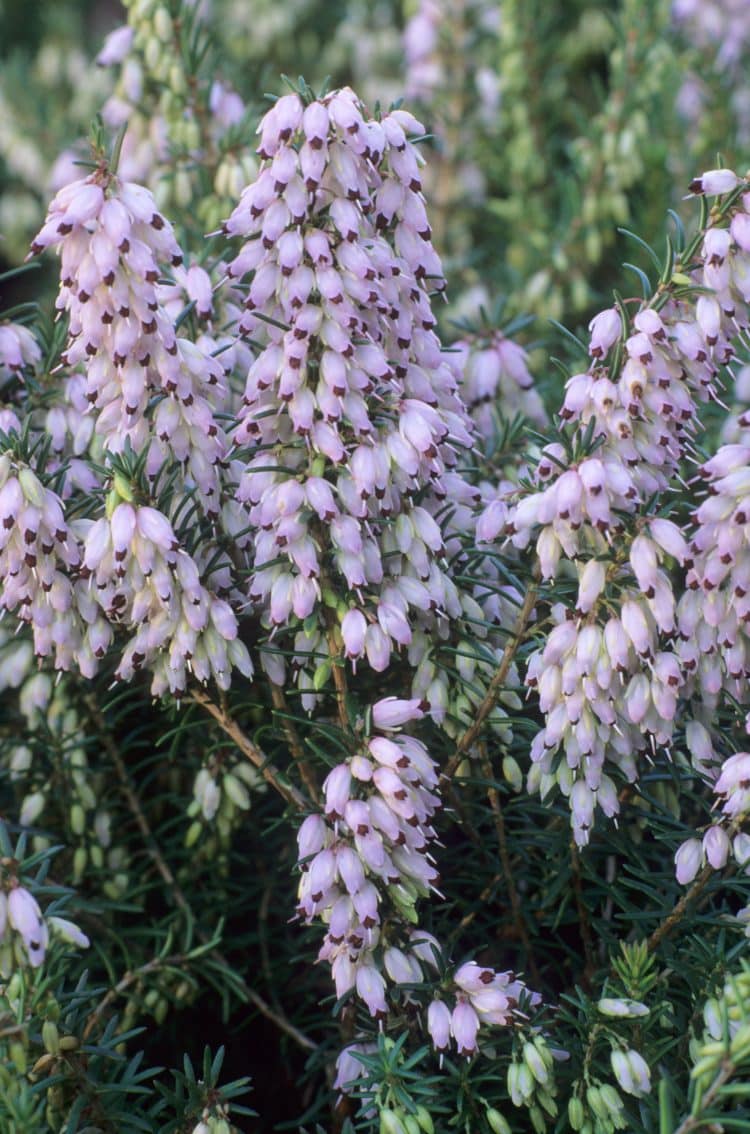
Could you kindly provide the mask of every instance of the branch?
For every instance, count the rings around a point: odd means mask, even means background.
[[[261,751],[242,731],[237,723],[200,688],[194,688],[190,695],[193,701],[203,707],[217,722],[222,729],[234,742],[239,749],[258,769],[269,784],[292,806],[299,811],[307,811],[311,809],[311,803],[291,784],[286,782],[281,771],[268,761]]]
[[[465,754],[478,737],[486,719],[496,704],[519,646],[522,640],[537,598],[537,584],[532,584],[526,595],[511,636],[505,648],[498,667],[489,684],[487,692],[476,713],[474,721],[459,739],[454,753],[442,774],[443,779],[449,780],[453,777]]]
[[[646,941],[649,952],[653,952],[665,937],[669,935],[682,918],[688,906],[702,891],[715,872],[713,867],[707,863],[703,868],[689,889],[676,904],[671,912]]]
[[[689,1132],[706,1126],[705,1112],[716,1100],[722,1087],[729,1081],[737,1069],[737,1065],[732,1059],[727,1059],[703,1098],[699,1114],[687,1116],[672,1134],[689,1134]],[[723,1128],[718,1126],[710,1126],[710,1130]]]
[[[108,1008],[112,1004],[132,985],[151,973],[169,967],[181,967],[188,958],[183,954],[175,954],[164,958],[154,958],[138,968],[127,971],[116,985],[111,988],[93,1010],[89,1016],[81,1036],[81,1042],[85,1043],[93,1030],[98,1020]]]

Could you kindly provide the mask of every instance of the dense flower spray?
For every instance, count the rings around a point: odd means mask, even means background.
[[[60,245],[62,282],[57,305],[69,313],[69,339],[63,363],[85,371],[85,397],[91,407],[98,450],[113,459],[119,454],[140,453],[146,491],[114,469],[105,509],[98,519],[76,520],[74,537],[67,531],[58,499],[25,469],[9,479],[4,490],[5,528],[24,541],[28,556],[41,554],[59,588],[67,621],[48,618],[50,636],[58,635],[56,664],[69,668],[73,658],[84,673],[92,675],[111,642],[113,624],[133,632],[117,672],[125,680],[143,665],[154,669],[153,692],[185,691],[187,667],[203,681],[212,676],[226,686],[233,664],[251,673],[248,653],[237,637],[237,621],[229,605],[201,582],[199,566],[177,537],[171,520],[146,497],[169,466],[180,470],[187,490],[209,522],[216,522],[221,512],[220,464],[226,452],[226,441],[215,414],[222,406],[224,373],[220,365],[189,340],[176,334],[155,290],[163,262],[179,265],[183,258],[172,231],[148,190],[102,170],[59,191],[31,252]],[[32,602],[49,608],[57,593],[27,580]],[[55,576],[54,556],[64,555],[67,568],[76,570],[75,582]],[[36,651],[45,656],[51,648],[36,617],[34,623]],[[21,617],[27,617],[28,607],[12,586],[5,589],[5,605],[21,605]],[[47,525],[41,534],[26,519],[29,503]]]
[[[442,355],[428,293],[445,288],[421,193],[420,158],[408,135],[422,133],[422,125],[402,109],[372,120],[347,88],[319,99],[290,93],[278,101],[259,126],[261,171],[223,227],[246,241],[227,269],[233,280],[252,272],[240,330],[253,338],[258,354],[250,369],[233,441],[238,448],[239,499],[245,503],[254,537],[248,595],[271,634],[261,657],[272,681],[284,683],[283,645],[294,626],[292,672],[310,709],[319,699],[332,665],[385,671],[401,655],[414,672],[412,699],[385,698],[371,707],[371,729],[347,721],[351,756],[332,768],[324,784],[325,812],[308,815],[300,830],[300,915],[323,920],[328,930],[319,956],[331,964],[339,998],[354,989],[374,1017],[387,1014],[387,980],[396,985],[422,980],[423,966],[443,964],[440,946],[417,928],[416,899],[435,889],[439,878],[429,849],[436,836],[430,821],[440,804],[437,766],[422,742],[401,730],[426,714],[442,722],[450,692],[429,666],[430,649],[460,631],[462,620],[482,607],[451,580],[446,570],[446,544],[457,537],[456,520],[447,498],[470,514],[479,495],[457,470],[458,456],[474,439],[449,356]],[[461,1052],[474,1051],[479,1024],[510,1021],[522,987],[510,977],[483,968],[475,980],[464,965],[447,1000],[434,1000],[426,1022],[438,1050],[454,1039]],[[383,937],[384,903],[390,928]]]
[[[700,404],[719,397],[722,369],[731,363],[747,322],[747,195],[734,172],[714,169],[690,186],[695,194],[725,195],[695,244],[698,263],[688,276],[675,271],[670,288],[629,317],[621,307],[603,311],[590,322],[590,369],[569,379],[560,418],[574,428],[570,443],[547,446],[536,468],[536,485],[506,512],[500,503],[487,510],[479,529],[486,539],[502,532],[520,550],[535,536],[542,578],[553,579],[563,561],[571,563],[579,583],[575,607],[556,603],[551,612],[553,627],[546,644],[529,659],[526,683],[537,690],[547,723],[532,744],[529,785],[546,795],[555,783],[569,799],[576,840],[587,843],[596,804],[610,817],[619,810],[614,770],[631,783],[638,775],[637,756],[653,745],[670,746],[679,698],[690,694],[697,679],[709,696],[720,689],[726,665],[730,676],[742,676],[741,611],[733,612],[743,586],[731,582],[732,555],[717,546],[716,522],[729,519],[743,492],[741,480],[718,480],[716,492],[725,484],[735,499],[702,505],[697,514],[698,529],[690,548],[678,526],[654,506],[692,454]],[[743,447],[733,447],[706,468],[720,478],[747,463]],[[675,562],[688,568],[688,588],[678,605],[668,566]],[[704,606],[720,603],[725,579],[733,609],[711,614]],[[696,604],[702,562],[712,564],[700,603]],[[720,642],[698,624],[721,625]],[[741,532],[736,523],[730,528],[735,544]],[[702,533],[701,521],[715,525]]]

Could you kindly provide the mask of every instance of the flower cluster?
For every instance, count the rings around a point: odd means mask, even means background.
[[[563,421],[587,432],[596,449],[571,450],[559,441],[546,447],[536,469],[536,485],[513,505],[496,498],[482,517],[477,531],[485,540],[504,535],[521,551],[535,538],[542,578],[551,579],[566,560],[579,579],[576,609],[556,606],[551,613],[556,629],[528,663],[527,684],[538,689],[547,724],[533,742],[530,785],[546,794],[555,783],[570,800],[577,841],[586,843],[596,801],[609,816],[618,811],[616,785],[604,771],[607,761],[630,781],[637,775],[634,757],[652,745],[669,746],[679,698],[697,683],[716,699],[725,664],[735,680],[744,676],[741,596],[743,592],[741,546],[744,447],[730,445],[708,464],[705,475],[716,478],[716,493],[697,512],[698,529],[690,547],[675,524],[659,515],[643,513],[644,505],[671,486],[699,426],[698,405],[718,396],[722,369],[733,360],[739,336],[748,323],[750,194],[739,195],[741,180],[730,170],[711,170],[691,184],[694,194],[726,195],[696,245],[699,260],[690,277],[682,275],[662,306],[643,305],[630,321],[621,309],[604,310],[590,322],[590,368],[568,380],[561,416]],[[688,568],[688,589],[677,605],[669,567],[676,561]],[[731,573],[736,560],[739,574],[735,584]],[[566,760],[554,759],[561,746]],[[729,520],[736,510],[741,525]]]
[[[461,616],[461,600],[443,565],[444,536],[436,515],[446,498],[471,499],[472,491],[454,472],[459,447],[471,444],[470,425],[459,397],[455,372],[441,353],[427,291],[444,287],[440,262],[430,242],[416,149],[406,135],[422,128],[407,112],[396,109],[378,121],[367,118],[351,90],[343,90],[306,104],[294,93],[279,100],[260,125],[262,169],[225,225],[228,234],[249,237],[227,270],[235,280],[252,271],[240,329],[262,346],[249,371],[234,440],[244,453],[237,495],[247,507],[249,524],[256,534],[248,593],[269,629],[308,619],[295,641],[297,679],[302,689],[311,689],[313,677],[304,658],[327,652],[325,627],[310,630],[309,615],[319,611],[327,580],[336,591],[337,636],[347,657],[384,671],[393,651],[413,644],[414,627],[443,634],[447,619]],[[276,656],[274,680],[283,681]]]
[[[722,814],[721,820],[708,825],[701,839],[692,837],[682,843],[675,854],[676,878],[682,884],[688,884],[706,864],[716,870],[724,868],[731,855],[743,873],[750,874],[750,835],[737,829],[750,811],[750,753],[740,752],[726,758],[712,787]]]
[[[737,698],[744,699],[750,668],[750,644],[747,633],[747,621],[750,617],[750,605],[744,601],[750,586],[750,514],[746,508],[750,471],[750,447],[739,443],[722,447],[699,471],[710,493],[694,512],[694,529],[690,546],[690,567],[686,579],[686,589],[679,602],[677,611],[680,636],[679,650],[683,665],[691,680],[691,689],[709,710],[716,706],[720,692],[726,687]]]
[[[178,468],[183,476],[184,496],[196,498],[209,521],[218,520],[222,506],[221,463],[226,454],[226,440],[216,416],[225,397],[223,367],[188,339],[177,335],[156,289],[164,261],[178,267],[183,259],[172,230],[147,189],[100,171],[67,186],[53,200],[46,222],[31,248],[34,253],[60,244],[62,284],[56,305],[70,314],[69,340],[63,360],[68,367],[84,367],[84,391],[99,449],[106,454],[145,452],[144,468],[150,487],[167,469]],[[126,477],[115,475],[104,516],[74,522],[79,544],[66,566],[78,569],[73,602],[70,581],[59,581],[68,609],[80,612],[79,642],[58,618],[55,627],[85,673],[92,675],[111,642],[113,624],[134,631],[117,672],[124,679],[144,665],[154,670],[154,692],[184,692],[187,668],[203,682],[212,676],[225,688],[233,665],[248,675],[252,672],[248,652],[237,636],[237,621],[231,608],[201,581],[198,564],[181,544],[168,517],[158,509],[136,499]],[[57,504],[55,541],[43,543],[41,552],[49,557],[59,544],[66,548],[66,528]],[[193,270],[187,285],[201,298],[208,291],[205,278]],[[31,556],[31,534],[23,527],[19,536]],[[56,664],[68,669],[71,658],[63,656]],[[65,418],[60,424],[61,442],[68,427]]]
[[[213,412],[221,406],[223,373],[221,367],[187,339],[178,336],[157,298],[156,285],[163,264],[180,265],[183,258],[170,224],[160,213],[150,192],[135,183],[121,182],[105,172],[69,184],[54,197],[45,224],[32,245],[33,254],[60,244],[62,284],[56,305],[70,314],[69,341],[63,361],[74,368],[85,363],[86,397],[96,412],[96,432],[104,449],[120,453],[128,444],[136,451],[149,445],[148,474],[155,475],[170,456],[184,463],[210,513],[218,514],[218,481],[216,466],[225,453],[225,441]],[[146,413],[152,398],[160,399],[151,422]]]
[[[457,351],[456,362],[462,374],[462,394],[479,435],[487,445],[497,438],[497,412],[508,420],[518,413],[537,426],[544,426],[547,422],[547,415],[528,368],[527,352],[521,346],[497,330],[486,335],[470,336],[452,344],[452,350]]]
[[[477,1036],[481,1025],[505,1025],[513,1021],[521,994],[527,992],[524,985],[515,979],[512,973],[498,973],[471,960],[459,966],[453,976],[454,1005],[452,1009],[444,998],[436,998],[431,1001],[427,1014],[428,1032],[437,1051],[444,1051],[454,1042],[459,1054],[472,1055],[477,1049]],[[539,996],[530,996],[530,1002],[539,1003]]]
[[[32,627],[35,654],[39,657],[53,657],[57,669],[70,669],[75,658],[84,670],[92,671],[86,661],[72,575],[80,566],[80,550],[78,541],[66,523],[60,498],[49,488],[45,487],[28,464],[7,452],[0,454],[0,577],[3,583],[0,593],[0,607]],[[91,629],[95,637],[103,631],[102,620],[93,618]]]
[[[442,950],[433,936],[413,927],[417,923],[416,900],[435,890],[439,879],[429,849],[436,836],[430,822],[439,805],[437,769],[422,742],[399,731],[402,725],[424,716],[420,703],[389,697],[372,705],[372,720],[377,732],[364,740],[360,751],[331,770],[325,782],[325,811],[305,818],[298,835],[301,875],[298,912],[308,921],[320,918],[328,929],[318,958],[330,962],[339,999],[353,989],[375,1018],[387,1015],[385,974],[394,986],[422,983],[425,965],[435,968],[442,964]],[[470,962],[459,967],[453,979],[455,1003],[452,1010],[443,998],[432,1000],[427,1013],[427,1028],[437,1050],[442,1051],[454,1040],[460,1054],[474,1053],[480,1024],[506,1024],[512,1020],[523,985],[507,973],[501,974]],[[388,934],[383,936],[381,906],[386,895],[397,916],[391,914]]]
[[[84,541],[82,572],[89,583],[86,597],[95,611],[98,606],[107,616],[107,633],[111,637],[110,624],[120,625],[134,633],[124,652],[115,675],[127,681],[143,666],[153,671],[152,690],[156,696],[169,692],[179,695],[186,690],[188,671],[203,683],[213,678],[220,688],[228,688],[233,667],[250,677],[253,670],[246,647],[239,639],[237,620],[229,604],[212,593],[201,581],[196,561],[185,551],[164,514],[152,507],[134,505],[123,499],[108,515],[92,523]],[[98,644],[99,656],[105,652],[109,639]],[[78,600],[85,618],[86,613],[81,595]]]
[[[35,371],[41,360],[41,350],[31,331],[24,324],[6,321],[0,323],[0,386],[4,385],[12,378],[23,377],[25,373]]]
[[[446,85],[455,80],[446,49],[458,51],[464,59],[473,23],[477,32],[496,38],[501,18],[500,5],[486,0],[470,0],[459,13],[445,0],[420,0],[413,14],[406,24],[403,36],[406,94],[409,99],[434,106],[445,93]],[[500,83],[496,73],[491,67],[479,66],[474,76],[480,116],[488,121],[496,114],[500,99]]]

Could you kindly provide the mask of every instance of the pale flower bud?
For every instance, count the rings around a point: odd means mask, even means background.
[[[687,884],[693,880],[700,869],[703,857],[702,845],[700,839],[694,838],[685,841],[678,849],[675,855],[676,879],[682,885]]]
[[[577,602],[577,609],[583,613],[588,613],[594,606],[604,588],[606,576],[606,568],[603,562],[592,558],[586,564],[581,574]]]
[[[645,1016],[649,1014],[648,1006],[640,1002],[626,998],[601,998],[597,1004],[598,1010],[605,1016],[616,1018],[635,1018]]]
[[[702,847],[708,861],[714,869],[720,869],[726,864],[730,848],[729,838],[725,830],[718,826],[711,826],[704,835]]]

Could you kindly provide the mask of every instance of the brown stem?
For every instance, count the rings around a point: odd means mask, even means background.
[[[537,587],[534,583],[528,590],[510,638],[506,645],[498,667],[490,682],[486,694],[477,711],[473,722],[460,738],[454,753],[442,774],[443,778],[448,780],[452,778],[461,762],[464,755],[477,739],[486,719],[496,704],[519,646],[522,640],[537,598]]]
[[[688,906],[704,889],[714,872],[710,864],[706,864],[698,875],[688,891],[678,901],[671,912],[646,941],[649,952],[653,952],[665,937],[669,935],[681,920]]]
[[[110,989],[92,1011],[89,1016],[81,1036],[81,1042],[85,1043],[91,1034],[98,1020],[117,999],[133,985],[152,973],[170,967],[179,967],[185,964],[188,959],[184,954],[176,954],[165,958],[154,958],[140,967],[126,972],[116,985]]]
[[[311,798],[319,805],[321,801],[320,789],[312,768],[306,758],[302,742],[291,715],[290,710],[283,689],[270,681],[271,698],[277,712],[291,752],[297,764],[303,781]]]
[[[347,709],[348,686],[341,647],[336,635],[336,627],[330,617],[329,612],[325,611],[326,634],[331,665],[331,669],[335,690],[339,720],[342,730],[347,733],[351,732]]]
[[[526,952],[528,969],[537,986],[541,985],[541,976],[533,955],[531,941],[523,913],[508,849],[505,823],[499,791],[491,784],[486,790],[493,814],[502,869],[513,916],[513,924]],[[493,773],[490,761],[486,754],[486,746],[482,745],[484,752],[483,771],[488,781],[493,780]]]
[[[268,761],[261,751],[243,732],[239,726],[222,707],[215,704],[202,688],[194,688],[190,695],[193,701],[203,707],[217,722],[222,729],[233,741],[239,749],[259,770],[268,783],[292,806],[299,811],[310,811],[311,803],[295,787],[284,779],[281,771]]]

